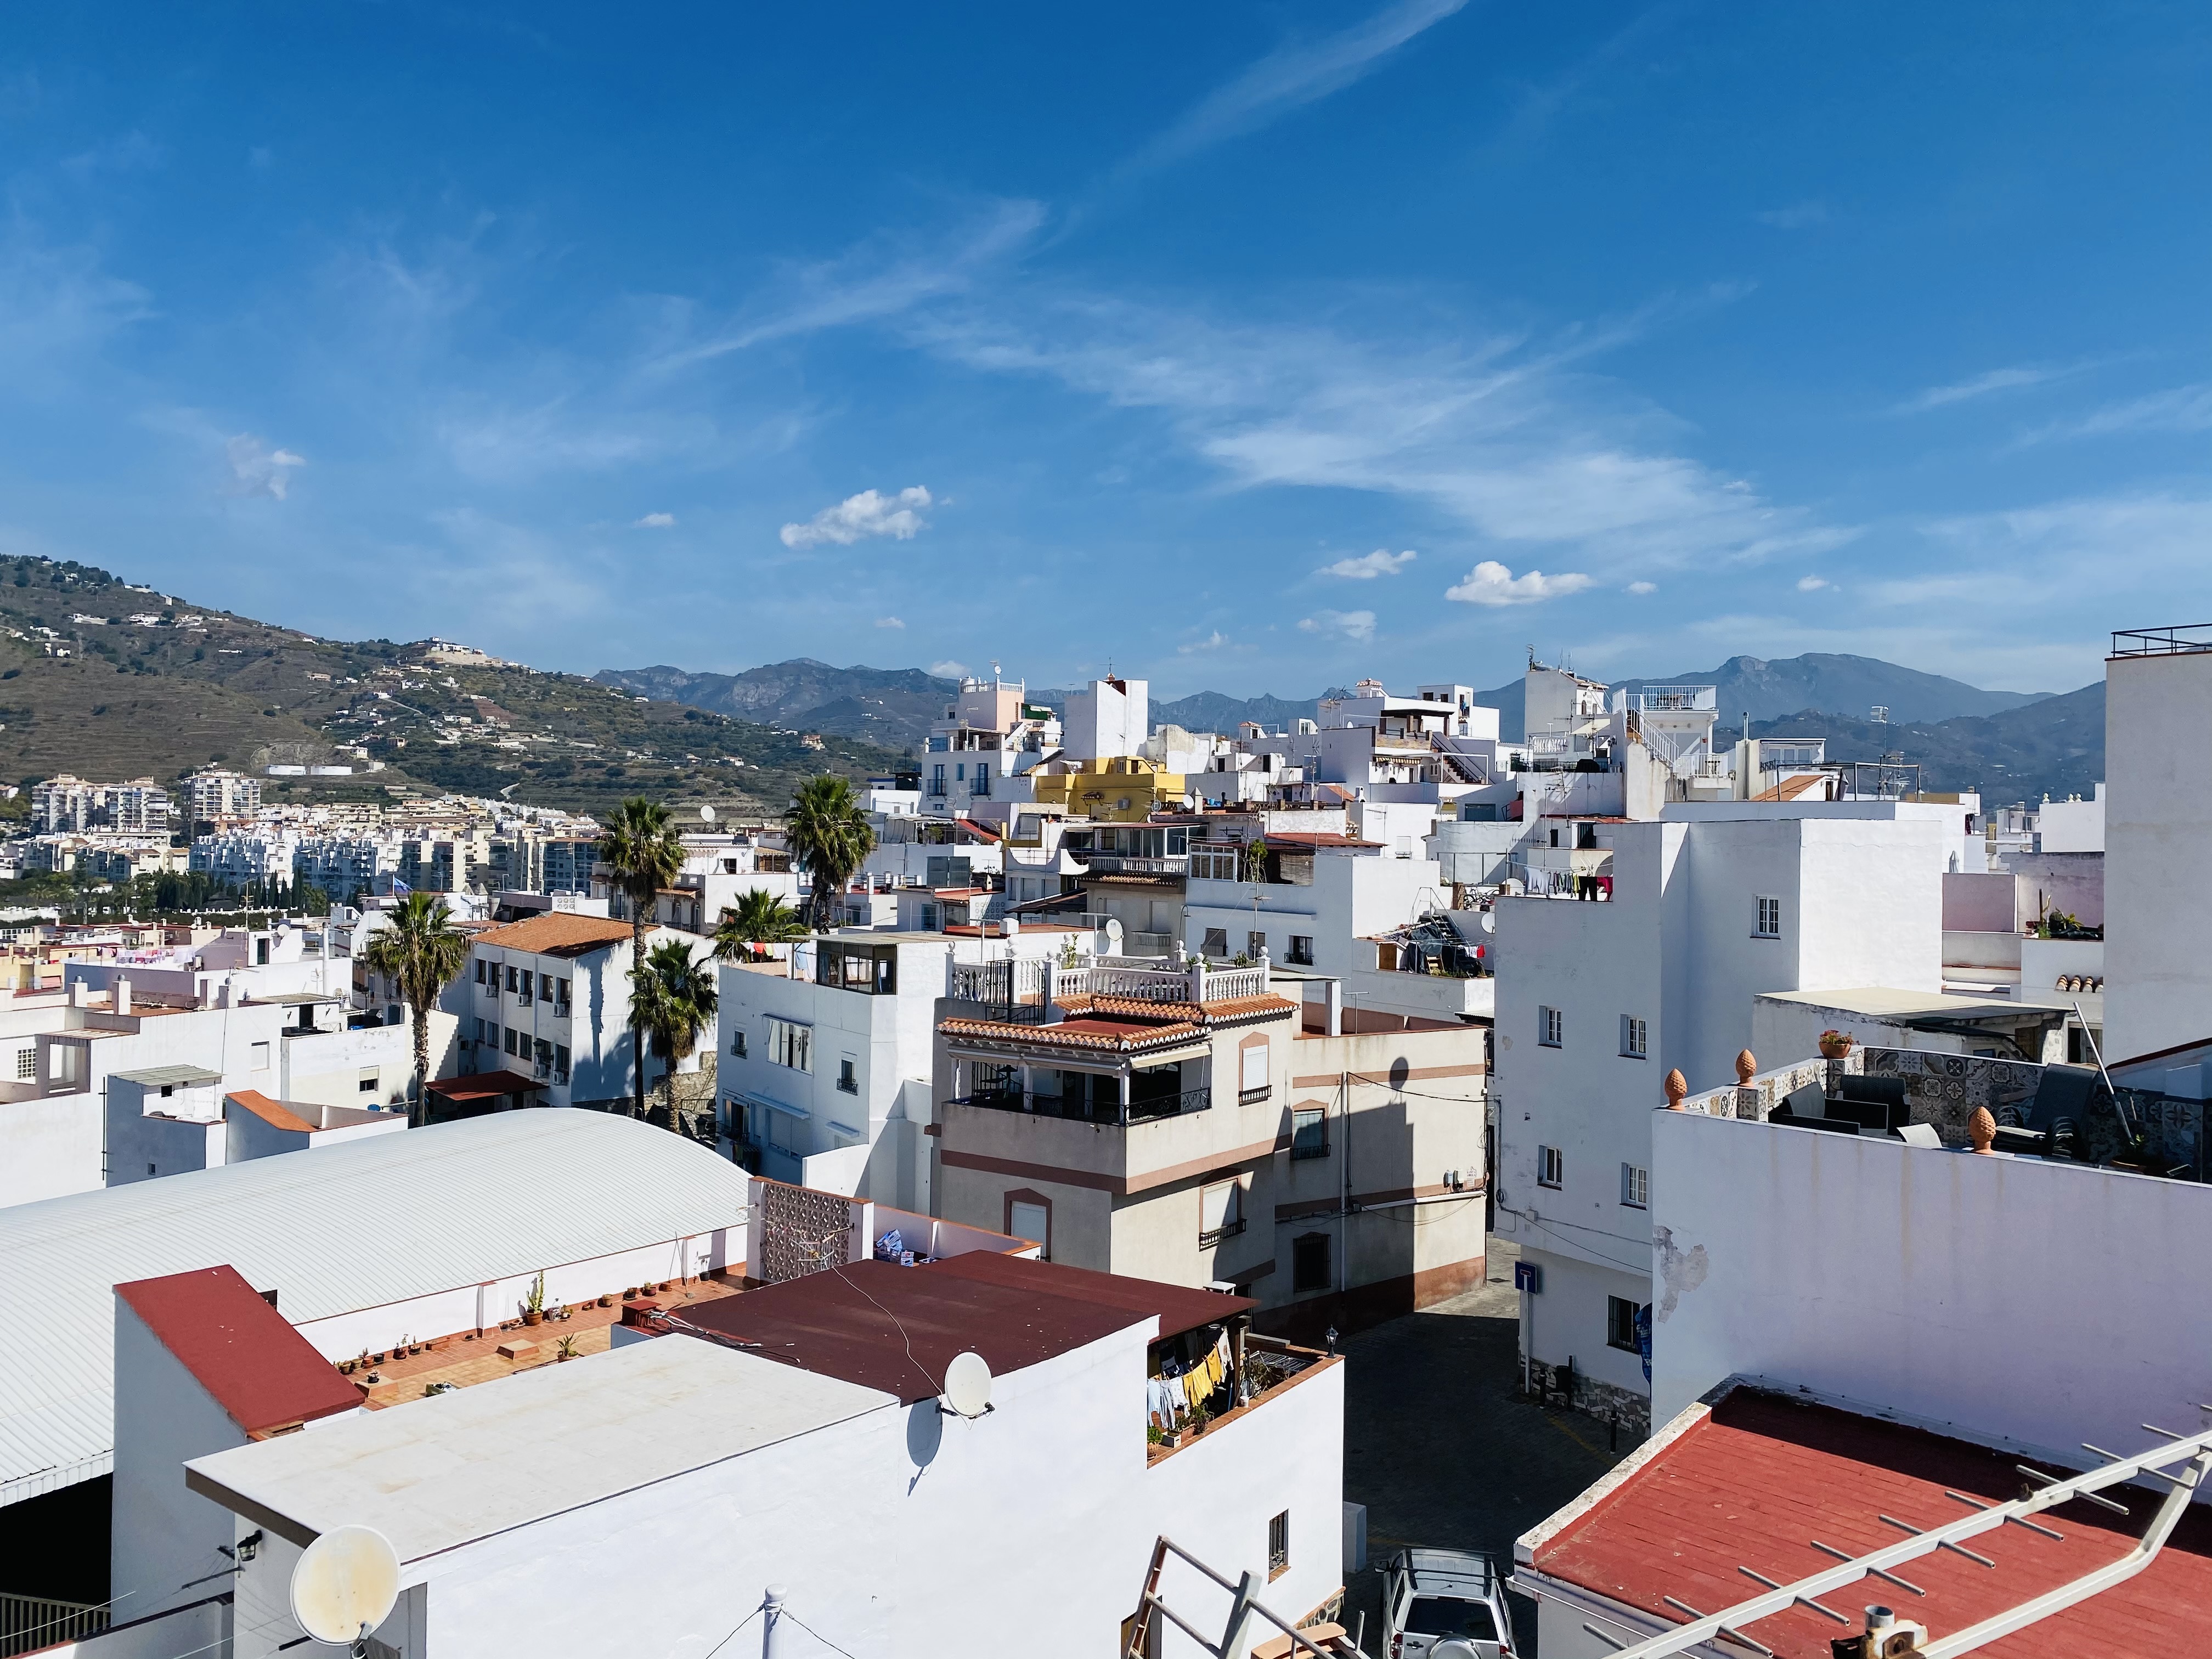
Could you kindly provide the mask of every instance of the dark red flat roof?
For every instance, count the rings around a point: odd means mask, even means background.
[[[430,1081],[427,1085],[429,1091],[454,1100],[486,1098],[532,1091],[543,1086],[528,1076],[514,1071],[501,1070]]]
[[[908,1404],[938,1395],[946,1364],[961,1352],[977,1352],[997,1374],[1018,1370],[1140,1323],[1154,1310],[1067,1294],[1046,1264],[994,1256],[1004,1270],[985,1278],[978,1269],[964,1274],[866,1261],[690,1308],[682,1316],[690,1325],[759,1345],[763,1353],[808,1370],[892,1394]],[[1226,1314],[1252,1304],[1226,1297],[1213,1298]]]
[[[998,1285],[1036,1287],[1060,1296],[1139,1315],[1153,1314],[1159,1321],[1158,1339],[1164,1339],[1243,1313],[1260,1305],[1251,1298],[988,1251],[975,1251],[932,1262],[920,1271]]]
[[[118,1285],[115,1292],[245,1432],[251,1434],[358,1407],[363,1397],[234,1268],[228,1265]]]
[[[1970,1513],[1946,1491],[2002,1502],[2020,1496],[2019,1457],[1919,1430],[1763,1390],[1737,1387],[1589,1510],[1534,1546],[1530,1565],[1540,1572],[1680,1623],[1661,1598],[1669,1594],[1711,1614],[1759,1592],[1739,1565],[1787,1583],[1836,1563],[1809,1547],[1812,1539],[1859,1555],[1898,1542],[1902,1535],[1879,1519],[1885,1513],[1926,1529]],[[1995,1571],[1941,1551],[1895,1570],[1928,1595],[1884,1591],[1875,1579],[1823,1598],[1842,1611],[1879,1601],[1944,1637],[2050,1590],[2129,1552],[2159,1498],[2140,1488],[2114,1490],[2133,1513],[2127,1520],[2075,1501],[2040,1517],[2067,1535],[2063,1544],[2010,1527],[1973,1544],[1998,1564]],[[2162,1552],[2136,1577],[1978,1650],[1996,1659],[2046,1659],[2051,1655],[2165,1656],[2203,1650],[2212,1623],[2212,1513],[2192,1506]],[[1747,1624],[1745,1632],[1785,1659],[1828,1659],[1838,1626],[1800,1607]]]

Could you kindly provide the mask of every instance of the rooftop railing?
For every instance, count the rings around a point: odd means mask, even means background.
[[[2212,623],[2149,629],[2113,631],[2111,654],[2114,658],[2164,654],[2188,654],[2212,651]]]
[[[1711,685],[1648,685],[1635,694],[1639,712],[1699,712],[1717,709],[1717,688]]]

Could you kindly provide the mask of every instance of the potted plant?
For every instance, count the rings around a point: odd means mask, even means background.
[[[580,1357],[575,1346],[577,1339],[573,1335],[564,1335],[560,1338],[556,1354],[556,1361],[565,1361]]]
[[[350,1358],[338,1362],[337,1368],[342,1375],[351,1376],[356,1369],[356,1361]]]
[[[598,1297],[598,1305],[602,1308],[608,1308],[613,1306],[616,1299],[611,1293],[605,1293]]]
[[[1820,1051],[1824,1057],[1832,1060],[1839,1060],[1848,1055],[1854,1046],[1855,1035],[1830,1028],[1823,1032],[1819,1040]]]
[[[542,1271],[533,1281],[527,1297],[520,1305],[523,1324],[527,1327],[537,1327],[542,1323],[544,1316],[544,1275]]]

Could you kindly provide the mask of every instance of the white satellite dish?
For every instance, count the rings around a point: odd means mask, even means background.
[[[946,1367],[944,1388],[944,1402],[957,1414],[973,1420],[990,1410],[993,1378],[989,1366],[981,1355],[970,1351],[956,1355]]]
[[[330,1644],[351,1644],[383,1623],[395,1605],[399,1588],[400,1563],[392,1542],[380,1532],[365,1526],[348,1525],[319,1536],[303,1553],[291,1576],[290,1600],[293,1614],[303,1630],[317,1642]]]
[[[712,805],[702,805],[699,810],[699,815],[702,821],[712,823],[717,817],[716,810]]]

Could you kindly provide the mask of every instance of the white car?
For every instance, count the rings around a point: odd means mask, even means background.
[[[1446,1643],[1462,1644],[1480,1659],[1512,1659],[1511,1628],[1503,1587],[1488,1559],[1478,1554],[1436,1549],[1402,1549],[1391,1557],[1384,1574],[1384,1616],[1389,1659],[1418,1659]]]

